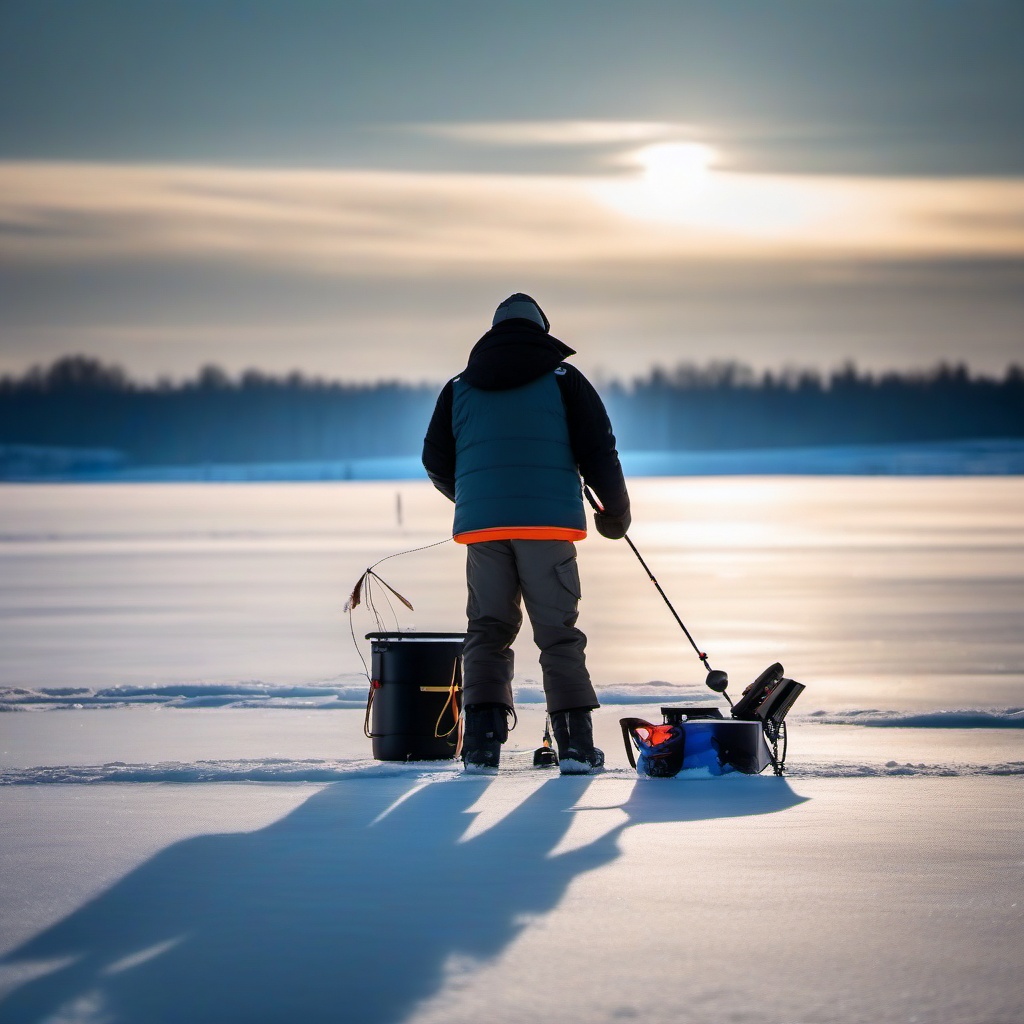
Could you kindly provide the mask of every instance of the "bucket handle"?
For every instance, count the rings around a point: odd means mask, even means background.
[[[379,680],[371,679],[366,704],[363,729],[365,738],[374,739],[378,735],[373,733],[370,727],[370,721],[371,711],[376,692],[380,685]]]
[[[448,696],[445,703],[442,707],[434,727],[434,738],[449,740],[453,733],[457,731],[455,757],[461,752],[462,735],[460,711],[456,697],[459,681],[459,669],[460,661],[458,657],[454,660],[452,675],[448,690]],[[450,705],[453,717],[453,725],[444,733],[440,732],[442,720]]]
[[[434,738],[448,740],[457,729],[455,757],[461,752],[462,736],[462,723],[459,706],[456,697],[461,681],[459,670],[460,661],[457,657],[453,666],[452,677],[448,687],[448,696],[442,708],[434,727]],[[365,738],[372,739],[385,735],[372,732],[370,725],[372,707],[376,693],[381,684],[377,679],[371,679],[365,709],[363,729]],[[452,707],[453,725],[444,733],[440,732],[442,720],[448,707]]]

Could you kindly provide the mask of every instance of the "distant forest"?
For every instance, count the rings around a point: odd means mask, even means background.
[[[0,377],[0,444],[116,450],[135,465],[309,461],[417,455],[440,386],[386,382],[357,384],[315,379],[295,373],[278,378],[252,369],[234,377],[213,366],[204,367],[192,381],[138,383],[119,368],[86,356],[71,356],[15,377]],[[874,374],[849,366],[825,375],[811,371],[755,372],[737,363],[722,363],[702,367],[683,365],[672,371],[657,370],[629,382],[614,381],[600,386],[622,451],[739,449],[843,444],[1024,437],[1024,370],[1013,365],[998,379],[974,375],[963,365],[940,365],[926,371]]]

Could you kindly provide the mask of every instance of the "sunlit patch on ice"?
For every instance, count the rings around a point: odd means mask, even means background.
[[[106,1008],[107,1001],[102,990],[92,990],[84,993],[60,1007],[56,1012],[46,1018],[45,1024],[111,1024],[116,1019],[115,1015]]]
[[[130,970],[150,961],[167,952],[175,946],[182,940],[183,936],[177,936],[150,946],[121,958],[103,969],[100,973],[106,976],[112,976]]]
[[[594,785],[598,783],[598,779],[592,780],[578,802],[570,810],[572,816],[567,829],[553,848],[546,855],[549,860],[586,847],[628,822],[629,816],[621,807],[611,806],[588,806],[583,802],[592,793]]]
[[[539,772],[532,777],[522,774],[516,774],[516,784],[510,787],[496,785],[500,776],[488,779],[478,799],[466,812],[475,815],[459,839],[457,843],[467,843],[479,837],[505,820],[539,788],[550,778],[547,773]],[[472,778],[486,781],[477,776]]]
[[[425,780],[412,787],[402,794],[370,822],[370,827],[378,824],[387,817],[402,804],[422,790],[427,786],[431,784],[431,780]]]

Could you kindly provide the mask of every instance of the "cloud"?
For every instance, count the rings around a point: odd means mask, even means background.
[[[275,170],[210,167],[0,163],[0,255],[14,263],[91,263],[159,258],[290,268],[298,273],[345,275],[371,268],[395,276],[422,273],[425,267],[517,266],[526,261],[595,265],[604,262],[766,259],[887,258],[1024,255],[1024,181],[809,178],[710,173],[694,188],[642,175],[620,178],[398,172]]]
[[[440,138],[458,141],[503,146],[573,146],[639,142],[692,134],[694,129],[670,122],[585,120],[548,120],[532,121],[459,122],[455,123],[437,122],[416,123],[402,126],[405,130]]]
[[[627,375],[657,363],[737,357],[764,367],[790,362],[828,366],[851,356],[876,367],[969,356],[974,365],[1000,369],[1018,349],[1024,287],[1024,182],[1018,180],[911,180],[744,175],[714,172],[677,195],[663,177],[559,176],[259,169],[187,165],[0,163],[0,278],[3,369],[82,350],[121,361],[137,372],[187,372],[212,359],[235,369],[250,365],[370,378],[388,374],[436,380],[458,369],[466,346],[482,332],[494,303],[513,290],[541,295],[559,332],[580,350],[580,366]]]

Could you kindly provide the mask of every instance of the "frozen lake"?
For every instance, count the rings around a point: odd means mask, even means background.
[[[520,721],[494,778],[464,775],[456,762],[374,763],[362,731],[365,678],[342,606],[358,575],[379,557],[446,538],[451,508],[424,483],[34,485],[0,487],[0,708],[33,710],[0,717],[0,1017],[10,1024],[268,1021],[452,1024],[557,1016],[603,1024],[791,1021],[818,1024],[986,1024],[1021,1019],[1024,916],[1018,894],[1024,825],[1024,478],[772,478],[637,479],[633,538],[712,661],[740,686],[776,658],[810,687],[794,711],[787,777],[640,779],[627,765],[616,722],[622,713],[655,719],[661,695],[711,699],[699,663],[627,545],[593,537],[579,546],[591,664],[605,704],[594,722],[609,768],[597,777],[569,778],[530,767],[543,723],[530,638],[519,642]],[[384,625],[458,631],[463,624],[462,550],[445,543],[382,563],[379,572],[417,607]],[[376,623],[361,608],[353,627],[359,637]]]
[[[444,539],[450,528],[450,505],[425,482],[329,482],[54,485],[6,485],[0,492],[0,687],[30,691],[82,688],[83,697],[112,686],[154,689],[196,684],[326,687],[353,696],[362,684],[362,667],[342,607],[362,569],[389,554]],[[1024,478],[716,478],[634,479],[634,541],[714,666],[728,669],[735,690],[775,659],[810,687],[800,710],[1005,708],[1024,705]],[[628,546],[593,535],[578,547],[584,591],[580,623],[590,637],[589,662],[598,687],[700,686],[703,669]],[[461,630],[464,626],[463,550],[451,543],[384,562],[379,571],[417,610],[383,618],[385,628]],[[524,634],[517,645],[517,680],[525,698],[536,693],[539,670],[531,640]],[[376,623],[360,608],[353,625],[360,639]]]

